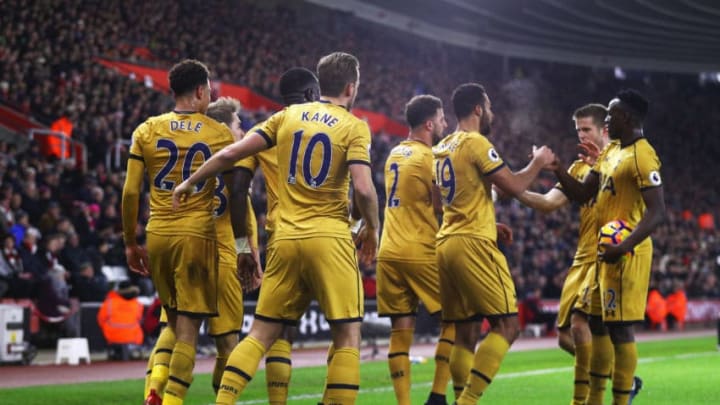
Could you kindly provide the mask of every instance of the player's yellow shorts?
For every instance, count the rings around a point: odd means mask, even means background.
[[[439,267],[442,314],[443,320],[449,322],[475,321],[485,317],[495,317],[513,315],[518,313],[515,289],[505,257],[499,250],[495,242],[485,239],[462,236],[451,236],[439,241],[436,250]]]
[[[633,322],[644,322],[652,258],[652,249],[644,249],[631,256],[626,260],[613,264],[600,262],[599,271],[599,280],[602,299],[603,317],[603,322],[607,323],[618,322],[626,323]]]
[[[572,310],[580,312],[586,315],[590,315],[600,317],[602,316],[602,307],[597,268],[597,262],[593,262],[589,268],[577,292],[577,298]]]
[[[595,265],[595,261],[588,263],[575,263],[569,268],[568,273],[564,282],[560,297],[559,309],[557,319],[557,324],[560,329],[570,327],[570,323],[571,313],[579,297],[579,293],[585,281],[587,274]]]
[[[439,277],[437,263],[417,263],[380,259],[376,265],[378,316],[404,316],[415,315],[419,300],[421,300],[430,314],[438,313],[441,309],[440,302]]]
[[[267,264],[254,318],[295,325],[305,312],[313,298],[317,300],[322,311],[329,323],[361,321],[364,313],[363,292],[360,273],[358,267],[355,247],[350,239],[330,237],[313,237],[296,240],[284,239],[274,239],[267,251]]]
[[[161,301],[166,309],[191,317],[199,317],[218,316],[217,303],[218,254],[217,245],[215,240],[186,235],[171,236],[167,235],[160,235],[147,232],[147,247],[149,258],[149,265],[152,279]]]

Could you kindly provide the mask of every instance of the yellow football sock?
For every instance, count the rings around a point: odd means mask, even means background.
[[[457,345],[454,345],[451,350],[450,359],[450,367],[453,383],[453,388],[455,395],[455,399],[459,398],[464,388],[473,363],[473,353],[465,348]]]
[[[268,400],[270,404],[285,404],[287,400],[289,383],[291,375],[291,346],[290,342],[284,339],[277,339],[267,352],[265,361],[266,369],[266,382],[268,394]]]
[[[227,361],[227,357],[224,356],[216,355],[216,360],[213,371],[212,378],[212,383],[213,389],[216,395],[217,395],[221,381],[222,377]]]
[[[501,335],[491,331],[484,340],[480,343],[474,357],[474,363],[466,386],[457,402],[458,405],[474,405],[482,395],[484,391],[491,382],[498,370],[502,361],[510,346],[509,342]]]
[[[326,357],[326,363],[328,367],[329,367],[332,360],[335,352],[335,348],[333,343],[331,342],[328,348],[328,351]],[[327,403],[328,398],[327,397],[327,384],[328,380],[327,377],[327,373],[326,375],[325,382],[323,392],[323,398],[321,403],[319,404],[323,404]]]
[[[162,396],[169,377],[169,371],[170,361],[176,341],[176,337],[174,331],[168,327],[162,329],[155,346],[152,357],[153,363],[151,373],[149,377],[147,392],[145,396],[146,398],[150,390],[154,389],[158,395]]]
[[[590,370],[589,374],[590,378],[590,389],[587,401],[588,405],[602,404],[603,400],[607,381],[610,377],[614,355],[614,350],[609,335],[592,335]]]
[[[436,347],[435,358],[435,371],[431,393],[446,396],[447,384],[450,379],[450,357],[454,342],[455,334],[455,326],[451,323],[442,323],[441,333]]]
[[[154,348],[150,355],[148,361],[146,368],[145,383],[143,396],[143,400],[146,399],[149,394],[150,390],[150,379],[152,371],[154,364],[154,355],[155,351]]]
[[[254,375],[256,371],[260,361],[265,356],[265,347],[256,339],[249,335],[239,343],[232,352],[229,357],[225,368],[216,400],[216,404],[221,405],[234,405],[237,398]]]
[[[399,405],[410,405],[410,369],[409,352],[413,339],[413,333],[414,329],[410,328],[401,329],[399,328],[391,330],[388,358],[388,362],[390,375],[393,385],[397,403]]]
[[[360,378],[359,373],[359,349],[351,347],[345,347],[341,348],[336,348],[327,372],[327,379],[326,394],[327,400],[323,403],[342,405],[354,404],[358,394]]]
[[[637,346],[634,341],[629,343],[624,343],[616,344],[614,348],[615,357],[615,361],[613,377],[613,404],[627,404],[629,395],[632,388],[635,372],[638,360]]]
[[[590,342],[585,342],[575,345],[575,366],[573,404],[581,405],[586,403],[589,391],[590,378],[589,374],[591,355],[592,346]]]
[[[196,351],[194,347],[187,343],[179,340],[175,345],[170,362],[169,375],[163,398],[163,404],[169,404],[171,405],[182,404],[193,378],[193,370]]]

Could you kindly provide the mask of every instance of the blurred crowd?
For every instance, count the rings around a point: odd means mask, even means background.
[[[354,53],[361,60],[361,86],[356,105],[401,120],[405,102],[415,94],[432,93],[444,99],[451,131],[454,127],[450,95],[456,84],[474,80],[486,85],[497,117],[490,138],[512,169],[523,168],[532,145],[548,144],[567,162],[575,158],[577,142],[571,117],[573,109],[589,102],[607,103],[618,89],[634,86],[652,101],[645,132],[661,158],[669,220],[653,236],[655,247],[652,282],[663,295],[683,288],[689,297],[720,298],[720,246],[715,218],[720,216],[716,158],[720,152],[720,93],[715,85],[701,85],[694,76],[630,72],[620,80],[609,70],[519,60],[460,49],[368,23],[353,16],[300,2],[279,6],[274,2],[230,1],[143,2],[139,0],[40,2],[13,0],[1,3],[0,26],[0,102],[23,112],[46,125],[65,115],[75,124],[72,135],[88,147],[88,171],[79,170],[74,164],[42,156],[36,143],[21,153],[11,145],[0,143],[0,233],[3,237],[3,253],[0,262],[0,296],[39,298],[48,313],[60,315],[66,310],[71,295],[83,301],[101,301],[111,286],[101,271],[104,266],[124,266],[119,200],[124,180],[122,166],[106,165],[106,154],[118,140],[127,140],[138,123],[173,106],[170,98],[147,85],[125,77],[96,63],[97,56],[167,67],[187,56],[207,61],[216,79],[242,84],[275,99],[278,76],[287,68],[298,65],[313,68],[319,56],[339,49]],[[557,298],[576,245],[578,224],[576,209],[570,207],[551,214],[541,214],[510,200],[497,203],[498,220],[513,227],[515,243],[504,247],[520,297]],[[380,133],[373,137],[373,170],[382,208],[385,199],[383,166],[388,151],[403,138]],[[252,196],[262,228],[266,203],[263,181],[258,177]],[[551,175],[544,175],[532,188],[543,192],[555,184]],[[267,112],[245,112],[244,127],[267,116]],[[149,280],[132,277],[143,295],[153,294]],[[145,200],[142,221],[149,216]],[[363,271],[372,278],[372,268]]]

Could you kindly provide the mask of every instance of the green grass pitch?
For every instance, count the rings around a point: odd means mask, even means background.
[[[645,382],[644,388],[633,404],[720,404],[720,356],[713,337],[648,342],[639,344],[640,361],[637,372]],[[562,404],[570,402],[573,376],[571,357],[557,348],[509,353],[493,383],[486,392],[481,402],[489,404]],[[45,386],[0,390],[0,404],[48,405],[60,405],[81,404],[85,405],[140,404],[142,400],[143,381],[139,379],[110,382],[77,384],[71,386]],[[361,369],[361,389],[357,404],[393,404],[395,400],[385,361],[363,362]],[[293,369],[289,404],[316,404],[320,398],[325,372],[324,366]],[[412,365],[412,402],[421,405],[427,397],[433,374],[433,362]],[[185,403],[189,405],[211,405],[214,399],[208,374],[196,376]],[[259,371],[237,404],[265,404],[264,372]],[[605,403],[611,403],[609,386]],[[448,398],[453,398],[448,384]]]

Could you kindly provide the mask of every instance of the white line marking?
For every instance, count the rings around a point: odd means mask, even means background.
[[[573,371],[575,367],[558,367],[556,368],[551,368],[510,373],[500,373],[494,379],[512,379],[530,376],[545,375]],[[682,360],[696,358],[716,356],[720,354],[720,352],[714,351],[709,352],[704,352],[681,354],[671,356],[653,357],[639,359],[639,363],[649,363],[677,359]],[[288,402],[312,399],[322,399],[322,394],[301,394],[299,395],[293,395],[288,397]],[[393,392],[393,386],[385,386],[376,388],[364,389],[360,389],[359,394],[378,393],[384,393]],[[267,399],[258,399],[256,400],[237,401],[235,405],[240,405],[263,404],[267,403]],[[412,384],[411,390],[428,387],[433,384],[429,382],[421,383]]]

